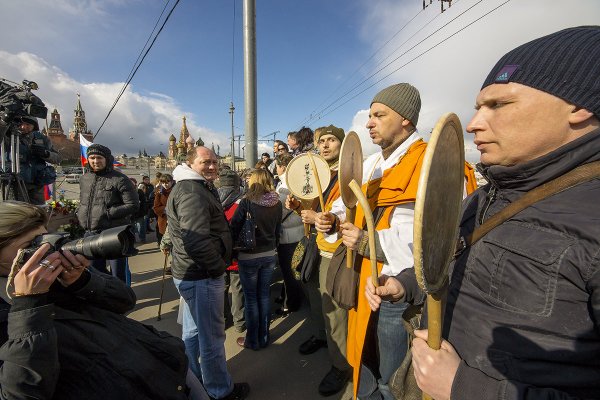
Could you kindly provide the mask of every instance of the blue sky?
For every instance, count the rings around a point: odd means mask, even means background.
[[[355,128],[363,138],[366,153],[375,150],[368,142],[364,125],[370,100],[377,91],[392,83],[408,81],[420,89],[423,105],[418,129],[426,136],[439,116],[448,111],[456,112],[465,126],[471,116],[474,99],[484,78],[500,56],[521,43],[569,26],[599,23],[600,3],[596,0],[513,0],[503,5],[506,0],[455,0],[449,10],[440,15],[438,0],[422,12],[422,0],[257,0],[258,131],[260,137],[276,130],[280,139],[304,122],[313,128],[332,123],[347,130]],[[191,135],[220,146],[222,155],[228,152],[230,132],[229,103],[232,99],[232,42],[235,38],[233,65],[233,95],[236,135],[244,132],[243,103],[242,0],[181,0],[130,86],[96,140],[111,147],[115,153],[135,154],[140,147],[153,154],[164,148],[169,134],[179,135],[182,116],[186,114]],[[24,79],[35,80],[40,86],[38,93],[50,108],[58,108],[66,131],[71,125],[78,91],[91,128],[95,133],[106,114],[167,1],[155,0],[4,0],[0,20],[0,76],[18,82]],[[334,104],[322,118],[308,119],[312,111],[317,112],[395,58],[395,62]],[[478,18],[483,18],[405,66],[401,66]],[[474,162],[478,155],[472,150],[471,139],[467,134],[467,158]],[[399,29],[414,17],[412,21],[398,34]],[[170,0],[167,12],[176,1]]]

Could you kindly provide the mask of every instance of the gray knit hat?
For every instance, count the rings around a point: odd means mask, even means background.
[[[421,104],[420,94],[415,87],[407,83],[400,83],[387,87],[376,94],[371,103],[380,103],[389,107],[397,113],[408,120],[416,127],[418,121]]]
[[[600,26],[582,26],[562,30],[526,43],[510,51],[499,60],[490,73],[483,84],[482,89],[492,84],[500,84],[512,82],[519,83],[551,94],[577,106],[587,109],[600,118]]]

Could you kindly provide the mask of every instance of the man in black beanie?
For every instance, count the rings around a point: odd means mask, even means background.
[[[540,199],[497,225],[479,240],[461,250],[452,264],[442,332],[444,340],[439,351],[427,348],[427,330],[417,330],[412,349],[414,375],[420,388],[436,399],[551,399],[600,398],[600,197],[600,181],[597,170],[581,183],[567,185],[567,189]],[[566,29],[522,45],[503,56],[486,79],[476,101],[476,113],[467,127],[481,155],[480,169],[489,182],[464,201],[459,235],[466,239],[480,226],[531,191],[582,166],[591,167],[600,160],[600,26],[589,26]],[[365,292],[372,308],[377,309],[382,299],[422,302],[425,297],[416,284],[414,270],[410,269],[384,282],[376,289],[370,284]]]
[[[91,172],[83,174],[80,181],[80,204],[76,214],[80,224],[86,231],[85,236],[97,234],[107,229],[123,225],[130,224],[139,207],[139,199],[137,190],[127,176],[113,168],[114,159],[109,148],[99,144],[93,144],[87,149],[88,163]],[[92,260],[92,266],[102,272],[109,273],[130,285],[130,276],[127,257],[113,260],[96,259]],[[107,260],[112,268],[110,273],[107,269]]]

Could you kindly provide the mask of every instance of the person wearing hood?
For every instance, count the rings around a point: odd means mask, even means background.
[[[218,172],[218,159],[214,152],[203,146],[197,146],[188,151],[185,163],[176,167],[172,174],[176,182],[167,200],[167,212],[168,230],[172,244],[172,273],[175,286],[184,300],[182,335],[192,372],[201,380],[209,396],[214,399],[232,399],[243,400],[248,394],[250,389],[247,383],[232,383],[232,378],[227,369],[225,349],[224,290],[225,285],[224,274],[231,261],[232,243],[229,227],[216,189],[213,184]]]
[[[80,204],[76,212],[79,223],[85,230],[85,236],[97,234],[107,229],[132,223],[132,218],[137,212],[140,207],[137,189],[127,176],[113,168],[114,159],[109,148],[95,143],[86,150],[90,172],[83,175],[80,181]],[[130,275],[127,258],[120,258],[114,260],[96,259],[92,260],[92,266],[101,272],[110,273],[130,285]],[[111,267],[111,273],[107,269],[107,260]]]
[[[269,343],[270,301],[270,287],[272,275],[277,262],[277,249],[281,227],[282,205],[273,185],[269,171],[257,169],[250,174],[248,191],[239,205],[231,221],[232,236],[235,241],[239,236],[247,216],[251,215],[255,225],[255,248],[239,250],[238,259],[239,271],[245,302],[246,336],[238,338],[237,345],[255,350],[266,347]]]

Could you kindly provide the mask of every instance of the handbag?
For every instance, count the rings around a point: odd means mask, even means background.
[[[326,281],[326,290],[338,304],[342,308],[349,310],[357,306],[360,272],[363,256],[353,252],[354,258],[351,268],[346,267],[346,262],[347,248],[342,242],[335,251],[332,258],[327,274]],[[377,224],[383,215],[385,207],[377,207],[373,212],[375,216],[375,223]]]
[[[316,235],[312,233],[308,237],[304,235],[297,245],[292,256],[291,265],[292,270],[296,279],[305,283],[308,282],[314,270],[318,269],[318,266],[320,262],[320,255],[318,247],[316,243]]]
[[[396,399],[411,400],[420,400],[424,397],[421,390],[417,385],[412,364],[412,342],[415,336],[413,331],[420,328],[422,313],[422,306],[410,305],[402,315],[402,321],[409,338],[406,356],[401,364],[391,377],[388,384],[390,391]]]
[[[347,248],[342,242],[334,252],[327,272],[326,283],[326,290],[340,307],[347,310],[356,307],[357,301],[358,284],[360,275],[360,270],[361,262],[357,262],[356,252],[352,252],[355,256],[355,261],[352,268],[346,267]]]
[[[251,205],[250,201],[244,199],[247,203],[247,208],[245,220],[239,233],[236,245],[234,250],[242,251],[246,251],[255,249],[256,245],[256,224],[253,218],[251,211]]]

